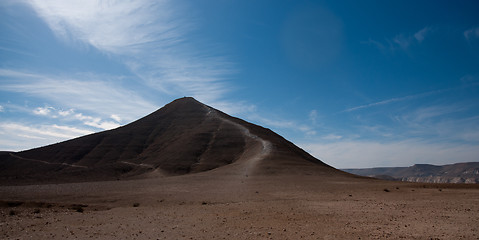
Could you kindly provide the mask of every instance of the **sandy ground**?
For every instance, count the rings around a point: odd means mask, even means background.
[[[2,202],[0,222],[0,238],[5,239],[207,239],[479,239],[479,188],[475,185],[438,185],[389,182],[361,179],[352,180],[344,177],[299,176],[293,175],[244,177],[240,180],[218,175],[196,174],[189,176],[127,181],[10,187],[0,187]]]

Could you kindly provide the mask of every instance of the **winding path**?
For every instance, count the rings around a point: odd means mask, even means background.
[[[9,153],[10,156],[20,160],[29,161],[45,164],[52,165],[60,165],[72,167],[77,168],[88,168],[87,166],[83,166],[79,165],[64,163],[53,163],[41,160],[35,159],[26,158],[16,155],[12,153]]]
[[[154,166],[150,164],[141,163],[139,164],[125,161],[121,161],[121,163],[122,163],[135,166],[145,168],[151,169],[155,169],[155,166]]]
[[[263,139],[258,136],[251,133],[248,128],[240,124],[224,118],[220,116],[215,110],[205,105],[208,111],[207,116],[215,117],[225,122],[235,126],[240,129],[244,137],[252,139],[253,141],[260,142],[262,146],[262,149],[252,156],[248,158],[245,164],[244,175],[250,173],[255,167],[258,162],[263,159],[271,153],[272,149],[272,143],[269,141]]]

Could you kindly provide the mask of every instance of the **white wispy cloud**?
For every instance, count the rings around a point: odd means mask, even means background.
[[[363,44],[371,45],[375,47],[381,51],[385,51],[387,48],[384,44],[378,41],[374,40],[370,38],[366,41],[361,41],[362,45]]]
[[[168,46],[180,40],[181,34],[178,28],[183,27],[184,23],[175,18],[175,9],[171,2],[167,1],[114,1],[78,0],[67,1],[57,0],[32,0],[27,2],[48,25],[57,36],[66,41],[80,41],[91,45],[101,50],[113,53],[137,53],[141,45],[155,43],[159,43]]]
[[[70,109],[66,110],[58,110],[58,114],[63,117],[66,117],[74,113],[74,110],[73,109]]]
[[[438,90],[421,93],[402,97],[398,97],[385,100],[371,103],[358,106],[349,108],[342,111],[340,112],[350,112],[354,111],[368,108],[382,105],[386,105],[392,103],[406,101],[420,98],[435,94],[443,93],[443,92],[451,90],[452,89],[441,89],[443,90]]]
[[[33,110],[33,113],[37,115],[41,115],[45,116],[50,114],[53,108],[54,111],[54,108],[50,107],[38,107]]]
[[[457,142],[464,142],[470,144],[479,144],[479,139],[474,137],[479,135],[479,117],[476,112],[479,106],[477,101],[472,100],[450,101],[446,102],[438,101],[435,95],[434,102],[422,101],[421,104],[401,104],[386,108],[376,109],[365,112],[356,118],[356,123],[354,127],[351,131],[356,132],[369,137],[373,137],[377,139],[396,139],[415,138],[456,143]],[[440,92],[452,91],[456,96],[462,94],[465,89],[470,89],[470,85],[465,85],[460,87],[442,90]],[[369,107],[373,107],[379,104],[386,104],[394,101],[384,101],[360,106],[354,108],[346,109],[350,112]],[[402,100],[407,101],[415,98],[392,99],[398,101]]]
[[[94,127],[98,129],[104,130],[108,130],[122,126],[117,122],[102,120],[102,119],[98,117],[86,116],[81,113],[74,114],[74,118],[83,122],[83,124],[89,126]],[[112,115],[115,116],[117,115]]]
[[[122,121],[121,117],[115,114],[110,115],[109,119],[115,120],[113,121],[109,120],[105,120],[100,117],[95,117],[86,115],[82,113],[78,113],[73,109],[66,110],[58,109],[54,107],[50,106],[43,107],[38,107],[33,109],[32,112],[34,115],[38,115],[55,119],[59,119],[64,122],[70,122],[71,124],[75,124],[74,121],[80,121],[83,125],[92,127],[96,128],[100,130],[109,130],[121,126],[121,121]],[[22,108],[27,108],[26,106]]]
[[[468,40],[479,39],[479,27],[474,27],[476,28],[472,28],[468,29],[463,33],[466,40]]]
[[[392,38],[386,38],[384,44],[383,42],[374,40],[370,38],[368,41],[363,41],[362,43],[374,46],[383,52],[387,50],[394,52],[398,49],[404,50],[408,50],[413,45],[421,44],[434,30],[430,27],[425,27],[412,34],[399,34]]]
[[[343,136],[334,134],[327,134],[329,135],[322,136],[321,139],[328,140],[339,140],[343,138]]]
[[[395,126],[401,129],[402,132],[410,136],[431,136],[438,141],[457,142],[463,142],[469,144],[479,144],[479,116],[475,115],[470,116],[469,114],[470,110],[478,107],[473,105],[469,106],[464,104],[455,104],[453,105],[447,105],[422,107],[395,117]]]
[[[52,0],[29,0],[28,3],[47,24],[58,37],[70,43],[83,43],[94,47],[101,51],[111,55],[120,56],[120,60],[147,85],[166,94],[178,96],[192,96],[206,102],[212,102],[221,98],[231,89],[225,81],[234,72],[233,64],[224,57],[214,53],[214,49],[208,46],[196,47],[187,36],[194,28],[193,20],[186,17],[192,14],[186,8],[177,2],[165,0],[161,1],[150,1],[146,0],[132,1],[116,1],[76,0],[72,1]],[[205,48],[210,48],[206,53]]]
[[[108,130],[112,129],[117,128],[122,125],[115,122],[109,121],[87,121],[83,124],[90,126],[100,129],[104,130]]]
[[[479,144],[479,117],[475,112],[478,107],[477,103],[473,101],[471,102],[460,102],[444,104],[436,104],[395,108],[380,113],[384,118],[378,122],[377,117],[371,117],[367,115],[363,115],[362,117],[348,133],[357,133],[361,135],[362,139],[373,139],[377,141],[397,141],[415,138],[423,141],[427,140],[434,143],[469,144],[475,145]],[[357,136],[356,140],[361,139]]]
[[[115,114],[113,114],[109,117],[112,119],[116,121],[117,122],[121,122],[122,118],[121,120],[121,117]]]
[[[0,107],[0,112],[3,112],[5,109],[1,104]]]
[[[429,34],[431,32],[431,28],[427,27],[426,27],[413,34],[413,35],[415,39],[416,39],[418,43],[420,43],[424,40],[428,33]]]
[[[68,76],[51,76],[31,73],[6,69],[0,69],[0,86],[3,91],[8,91],[27,94],[32,96],[39,97],[58,106],[65,106],[69,109],[74,109],[93,113],[106,118],[112,115],[116,115],[128,121],[133,120],[157,109],[158,106],[147,100],[146,100],[137,93],[126,89],[120,85],[114,83],[118,77],[111,76],[88,74],[80,74],[74,77]],[[45,115],[52,111],[52,107],[40,107],[34,110],[36,113]],[[56,115],[70,115],[72,110],[62,110],[62,113],[55,111]]]
[[[410,100],[418,97],[415,95],[410,95],[412,96],[407,96],[403,97],[393,98],[377,102],[367,104],[354,107],[343,110],[342,112],[350,112],[358,110],[372,107],[376,106],[385,105],[391,103],[409,100]]]
[[[401,34],[396,36],[392,39],[392,42],[399,46],[401,49],[406,50],[410,47],[409,46],[413,43],[414,38],[411,36],[405,36]]]
[[[406,36],[402,34],[398,35],[397,36],[393,38],[393,42],[400,46],[403,50],[407,50],[411,45],[415,44],[419,44],[423,42],[427,35],[431,33],[433,28],[427,27],[424,28],[411,35]]]
[[[57,119],[62,122],[71,124],[73,126],[78,126],[78,121],[85,127],[93,127],[97,130],[109,130],[121,126],[121,119],[117,114],[113,114],[107,119],[111,119],[114,121],[102,119],[101,117],[95,117],[76,112],[74,109],[64,110],[58,109],[54,107],[48,106],[43,107],[39,107],[35,108],[31,111],[34,115],[38,115],[43,117],[47,117],[51,119]],[[71,131],[75,131],[76,128],[72,127],[64,126],[60,128],[57,124],[53,124],[54,128],[61,129],[65,129]],[[77,133],[84,133],[86,132],[82,130]],[[93,132],[88,130],[89,134]],[[13,126],[21,126],[19,125],[10,125]],[[28,109],[26,106],[22,108]],[[57,136],[51,135],[55,137],[61,137]],[[42,125],[48,125],[47,123]],[[66,137],[66,135],[62,137]]]
[[[85,135],[93,133],[92,131],[68,126],[61,126],[54,124],[50,126],[54,129],[56,129],[69,133],[73,134],[70,136],[74,136],[78,134],[81,135]]]
[[[32,114],[34,108],[12,103],[10,102],[3,104],[4,108],[4,112],[15,112],[23,114]]]
[[[407,119],[409,121],[419,122],[423,122],[433,118],[441,117],[452,114],[464,111],[468,108],[464,105],[459,105],[455,104],[457,105],[435,105],[424,107],[419,108],[402,117],[403,119]]]
[[[18,151],[53,143],[93,133],[93,131],[74,127],[54,124],[30,124],[14,122],[8,122],[2,121],[0,124],[0,146],[2,150]]]

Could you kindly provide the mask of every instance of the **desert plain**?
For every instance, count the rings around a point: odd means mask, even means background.
[[[474,185],[417,184],[342,177],[330,177],[309,175],[251,176],[232,176],[220,174],[197,174],[189,176],[122,181],[0,187],[2,199],[0,225],[1,239],[479,239],[479,189]]]

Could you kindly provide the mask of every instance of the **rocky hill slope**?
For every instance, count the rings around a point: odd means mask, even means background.
[[[207,171],[227,165],[246,158],[253,159],[262,158],[261,166],[264,172],[293,171],[299,167],[308,169],[311,165],[330,171],[335,170],[313,157],[272,131],[231,116],[201,103],[192,98],[180,98],[145,117],[119,128],[89,135],[47,146],[20,152],[0,152],[0,183],[10,183],[67,182],[109,180],[133,178],[169,176]]]

